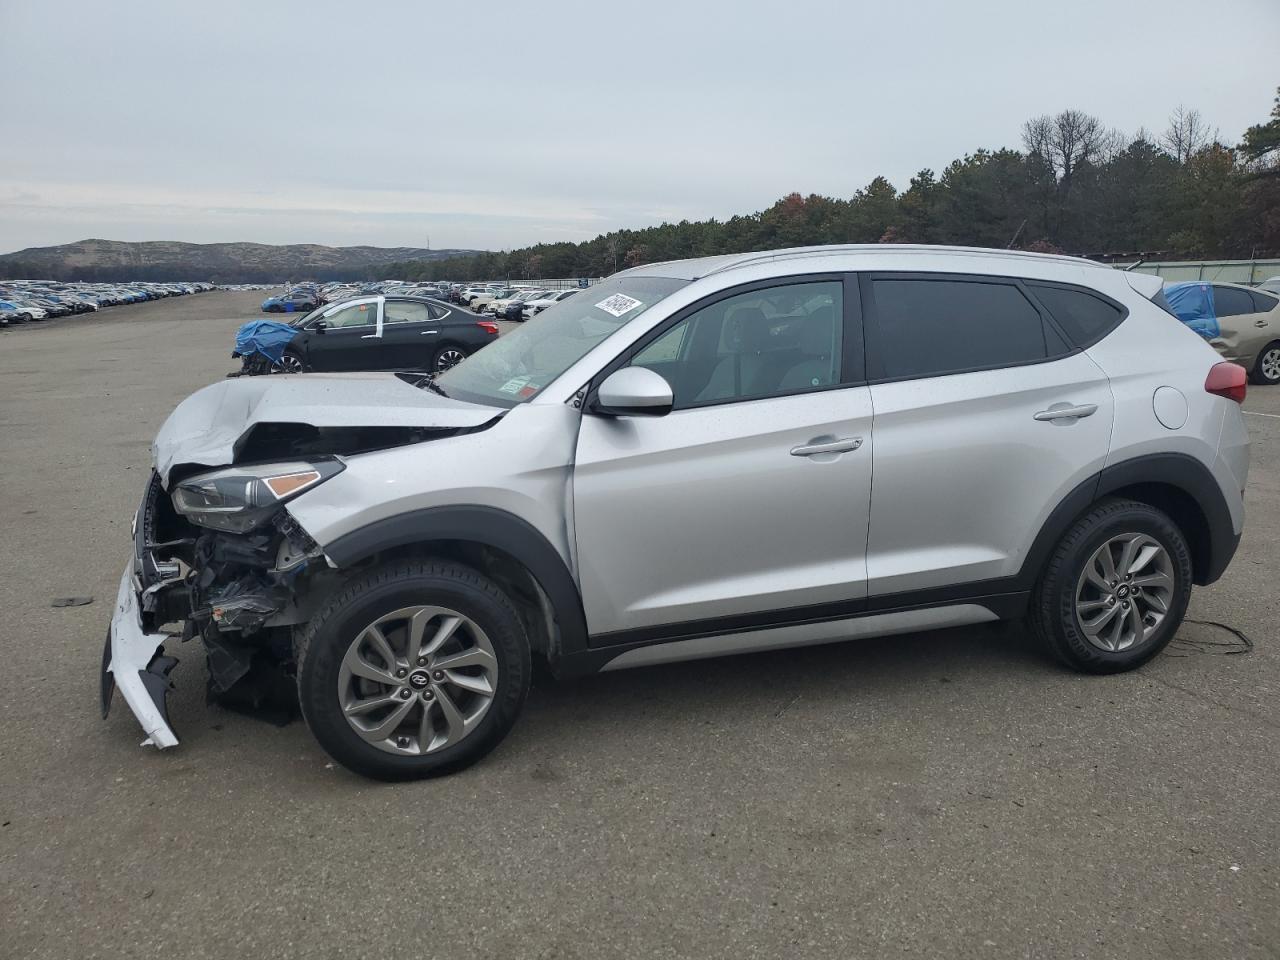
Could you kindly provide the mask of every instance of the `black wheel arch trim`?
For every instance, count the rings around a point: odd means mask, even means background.
[[[1194,582],[1199,585],[1212,584],[1222,575],[1234,554],[1240,539],[1233,529],[1230,510],[1223,492],[1208,467],[1190,455],[1178,453],[1156,453],[1136,457],[1107,466],[1074,488],[1051,512],[1033,543],[1015,579],[1018,589],[1029,590],[1033,588],[1050,553],[1075,520],[1099,499],[1135,486],[1156,486],[1172,488],[1192,499],[1198,508],[1203,529],[1184,531],[1193,548]]]
[[[461,505],[422,509],[380,520],[337,538],[325,547],[325,554],[340,568],[349,567],[378,553],[399,547],[435,541],[459,541],[484,545],[507,553],[523,564],[538,583],[550,601],[560,628],[561,656],[571,655],[587,647],[587,633],[585,615],[577,584],[560,554],[544,535],[520,517],[498,508],[476,505]]]

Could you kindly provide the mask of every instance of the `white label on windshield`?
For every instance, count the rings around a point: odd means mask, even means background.
[[[619,317],[628,312],[642,305],[642,302],[631,297],[621,294],[616,294],[596,304],[597,308],[601,309],[615,317]]]
[[[532,379],[528,376],[518,376],[509,380],[499,388],[500,392],[515,395]]]

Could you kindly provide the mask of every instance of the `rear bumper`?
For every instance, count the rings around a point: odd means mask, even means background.
[[[168,674],[177,663],[176,659],[164,655],[163,646],[165,635],[144,632],[131,560],[122,575],[111,622],[102,667],[102,704],[104,718],[109,709],[114,689],[118,688],[146,735],[142,746],[152,745],[160,749],[176,746],[178,741],[168,721],[166,699],[169,688]]]

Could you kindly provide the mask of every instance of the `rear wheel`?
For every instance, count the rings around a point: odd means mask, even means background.
[[[438,350],[432,364],[433,370],[438,373],[446,371],[459,363],[466,358],[467,352],[462,348],[455,345],[446,345]]]
[[[1251,379],[1255,384],[1266,385],[1274,385],[1280,382],[1280,339],[1268,344],[1260,353],[1251,372]]]
[[[1178,630],[1189,602],[1192,574],[1191,554],[1182,532],[1167,515],[1152,506],[1129,500],[1115,499],[1100,502],[1070,529],[1053,553],[1032,598],[1031,621],[1042,642],[1064,663],[1085,673],[1111,673],[1134,669],[1158,654]]]
[[[528,642],[517,614],[501,588],[471,568],[447,561],[416,561],[385,565],[354,581],[327,604],[303,632],[296,649],[299,695],[303,716],[318,741],[333,758],[355,772],[382,780],[405,780],[448,773],[472,764],[493,749],[512,727],[529,690],[531,671]]]

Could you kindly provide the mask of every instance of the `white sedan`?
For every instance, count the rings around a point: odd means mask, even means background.
[[[528,301],[524,304],[523,313],[525,319],[532,317],[548,307],[569,297],[580,291],[576,289],[569,289],[549,293],[537,298]]]

